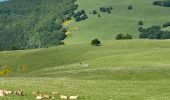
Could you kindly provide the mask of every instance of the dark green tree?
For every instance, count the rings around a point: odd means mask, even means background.
[[[94,39],[91,41],[91,45],[98,46],[100,46],[101,43],[99,39]]]

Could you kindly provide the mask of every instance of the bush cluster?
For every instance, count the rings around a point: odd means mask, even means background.
[[[170,32],[168,31],[162,31],[160,27],[161,26],[153,26],[149,28],[145,28],[147,29],[141,27],[138,29],[140,32],[139,38],[143,38],[154,39],[170,39]]]
[[[157,5],[166,7],[170,7],[170,1],[166,0],[168,1],[155,1],[154,0],[153,5]]]
[[[117,34],[116,39],[117,40],[128,39],[132,39],[132,36],[130,34],[126,34],[126,35],[119,33],[121,34]]]
[[[100,11],[106,13],[104,12],[111,13],[111,10],[113,10],[113,7],[109,6],[111,7],[106,7],[102,6],[104,7],[100,7]]]
[[[82,11],[79,11],[73,14],[73,17],[76,19],[74,20],[78,22],[86,19],[88,18],[88,17],[85,10],[80,10]]]
[[[162,24],[162,26],[163,28],[168,27],[170,26],[170,22],[166,22],[168,23]]]

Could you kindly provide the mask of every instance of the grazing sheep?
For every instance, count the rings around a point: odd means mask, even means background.
[[[38,91],[34,92],[31,93],[34,95],[40,94],[40,92]]]
[[[60,95],[60,99],[67,99],[69,97],[62,95]]]
[[[15,94],[20,96],[24,96],[24,91],[22,90],[20,91],[16,91]]]
[[[55,92],[52,92],[52,95],[58,95],[59,93],[59,91]]]
[[[55,99],[55,97],[53,96],[50,98]]]
[[[0,90],[0,97],[2,97],[6,96],[5,92],[3,91],[5,90]]]
[[[40,95],[36,97],[36,100],[39,100],[44,98]]]
[[[51,97],[46,93],[42,94],[41,94],[44,100],[45,99],[49,99]]]
[[[79,95],[75,96],[70,96],[69,99],[74,100],[78,99]]]
[[[14,92],[10,91],[4,90],[4,93],[7,95],[9,95],[13,93]]]

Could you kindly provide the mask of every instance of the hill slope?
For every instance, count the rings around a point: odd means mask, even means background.
[[[1,78],[0,87],[13,90],[22,89],[28,94],[22,97],[15,96],[15,95],[4,97],[4,100],[11,100],[12,98],[18,100],[24,100],[33,99],[36,97],[32,93],[32,91],[45,91],[43,92],[60,90],[61,94],[70,95],[80,95],[80,100],[88,100],[86,99],[95,100],[134,100],[155,99],[161,100],[170,99],[169,92],[170,88],[168,88],[170,83],[169,79],[170,77],[170,64],[169,60],[170,46],[169,47],[170,41],[168,40],[163,41],[137,40],[130,41],[104,41],[102,46],[96,47],[92,46],[87,43],[73,44],[65,46],[60,46],[51,48],[19,51],[4,51],[0,53],[0,57],[1,73],[5,67],[11,70],[11,74],[7,75],[7,78]],[[10,77],[16,77],[14,78],[8,78]]]
[[[92,0],[94,1],[88,0],[77,0],[77,4],[79,4],[79,10],[84,9],[88,12],[87,13],[91,12],[91,14],[93,10],[95,10],[102,16],[99,18],[96,16],[98,15],[88,14],[89,18],[86,20],[78,23],[74,22],[71,23],[66,26],[71,27],[70,32],[70,36],[66,38],[66,40],[65,41],[69,43],[72,42],[90,41],[95,38],[98,38],[102,40],[111,40],[115,39],[115,35],[120,33],[127,34],[127,33],[133,35],[134,38],[138,38],[139,34],[138,29],[138,21],[140,21],[140,20],[144,22],[144,27],[150,27],[154,25],[159,25],[165,23],[169,21],[169,17],[167,16],[170,16],[169,11],[170,8],[166,7],[156,6],[152,5],[153,1],[154,0]],[[101,12],[99,8],[104,6],[107,7],[113,7],[112,13],[110,14]],[[132,10],[129,10],[128,7],[130,5],[134,6]]]
[[[29,71],[30,72],[40,70],[48,68],[61,67],[61,70],[68,69],[74,69],[74,64],[77,65],[78,69],[77,70],[81,69],[81,64],[80,63],[84,64],[82,66],[86,66],[87,67],[82,67],[84,69],[92,68],[93,69],[98,68],[96,69],[104,68],[125,67],[129,68],[130,67],[134,68],[135,67],[140,67],[140,68],[144,67],[155,68],[155,67],[162,68],[160,67],[165,68],[162,66],[167,66],[168,68],[169,60],[168,61],[169,57],[167,54],[169,53],[169,41],[160,41],[138,40],[134,40],[132,41],[105,41],[103,46],[99,47],[94,47],[86,43],[78,44],[74,44],[65,46],[61,46],[52,48],[44,49],[27,50],[21,51],[5,51],[0,53],[0,65],[4,66],[5,67],[9,67],[13,69],[12,76],[18,73],[23,73],[27,75]],[[67,67],[63,67],[64,69],[62,69],[62,66],[66,66]],[[24,68],[22,69],[19,68]]]

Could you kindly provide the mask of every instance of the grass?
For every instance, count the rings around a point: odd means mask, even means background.
[[[144,22],[144,27],[149,27],[155,25],[159,25],[165,23],[169,21],[168,17],[169,13],[169,8],[157,6],[153,6],[152,3],[154,0],[104,0],[92,0],[94,1],[88,0],[76,0],[80,7],[79,8],[80,10],[85,9],[89,17],[87,20],[78,23],[74,22],[70,23],[72,24],[67,25],[67,27],[74,28],[78,28],[74,30],[70,30],[71,34],[65,41],[68,43],[77,42],[91,41],[92,39],[97,38],[104,40],[111,40],[115,39],[115,35],[120,33],[133,35],[134,38],[138,38],[138,33],[139,35],[138,28],[138,21],[141,20]],[[115,9],[113,9],[111,14],[103,13],[98,10],[102,6],[111,6]],[[88,13],[94,11],[92,10],[97,10],[97,12],[102,16],[98,19],[97,15],[89,15]],[[132,11],[127,9],[129,5],[130,5],[134,6],[133,7]]]
[[[63,95],[80,95],[80,100],[170,100],[170,61],[169,63],[170,55],[170,40],[127,40],[115,41],[114,38],[117,33],[131,33],[136,39],[138,36],[138,21],[140,20],[144,21],[144,27],[149,27],[153,25],[158,25],[169,21],[167,16],[170,15],[169,8],[166,8],[152,5],[152,0],[113,0],[90,0],[76,0],[80,7],[79,9],[84,9],[88,12],[95,10],[99,11],[99,6],[113,6],[112,14],[101,13],[101,19],[94,15],[89,15],[89,19],[78,23],[73,22],[65,26],[72,29],[71,33],[65,41],[66,45],[62,46],[47,48],[27,50],[6,51],[0,52],[0,70],[5,67],[12,69],[11,73],[1,78],[0,79],[0,89],[19,90],[24,90],[27,95],[21,97],[13,95],[5,97],[0,97],[0,100],[32,100],[36,97],[31,93],[34,91],[48,92],[48,93],[59,90]],[[102,46],[91,46],[89,42],[95,38],[99,38],[102,42]],[[132,5],[134,9],[130,11],[127,9],[128,5]],[[170,30],[166,28],[162,30]],[[55,100],[59,100],[58,96]]]
[[[32,95],[32,91],[52,92],[60,89],[61,94],[70,95],[80,95],[80,100],[122,100],[166,100],[170,99],[170,90],[169,86],[170,82],[170,61],[169,63],[170,55],[169,57],[170,49],[170,40],[123,40],[121,41],[103,41],[101,46],[91,46],[90,43],[79,43],[49,48],[31,50],[15,51],[5,51],[0,53],[0,64],[3,66],[7,66],[13,69],[13,72],[5,77],[0,79],[0,87],[2,88],[14,90],[22,89],[28,94],[23,97],[18,97],[14,95],[6,97],[1,97],[2,100],[9,100],[13,99],[18,100],[31,100],[36,98]],[[20,69],[21,65],[25,67],[24,69]]]

